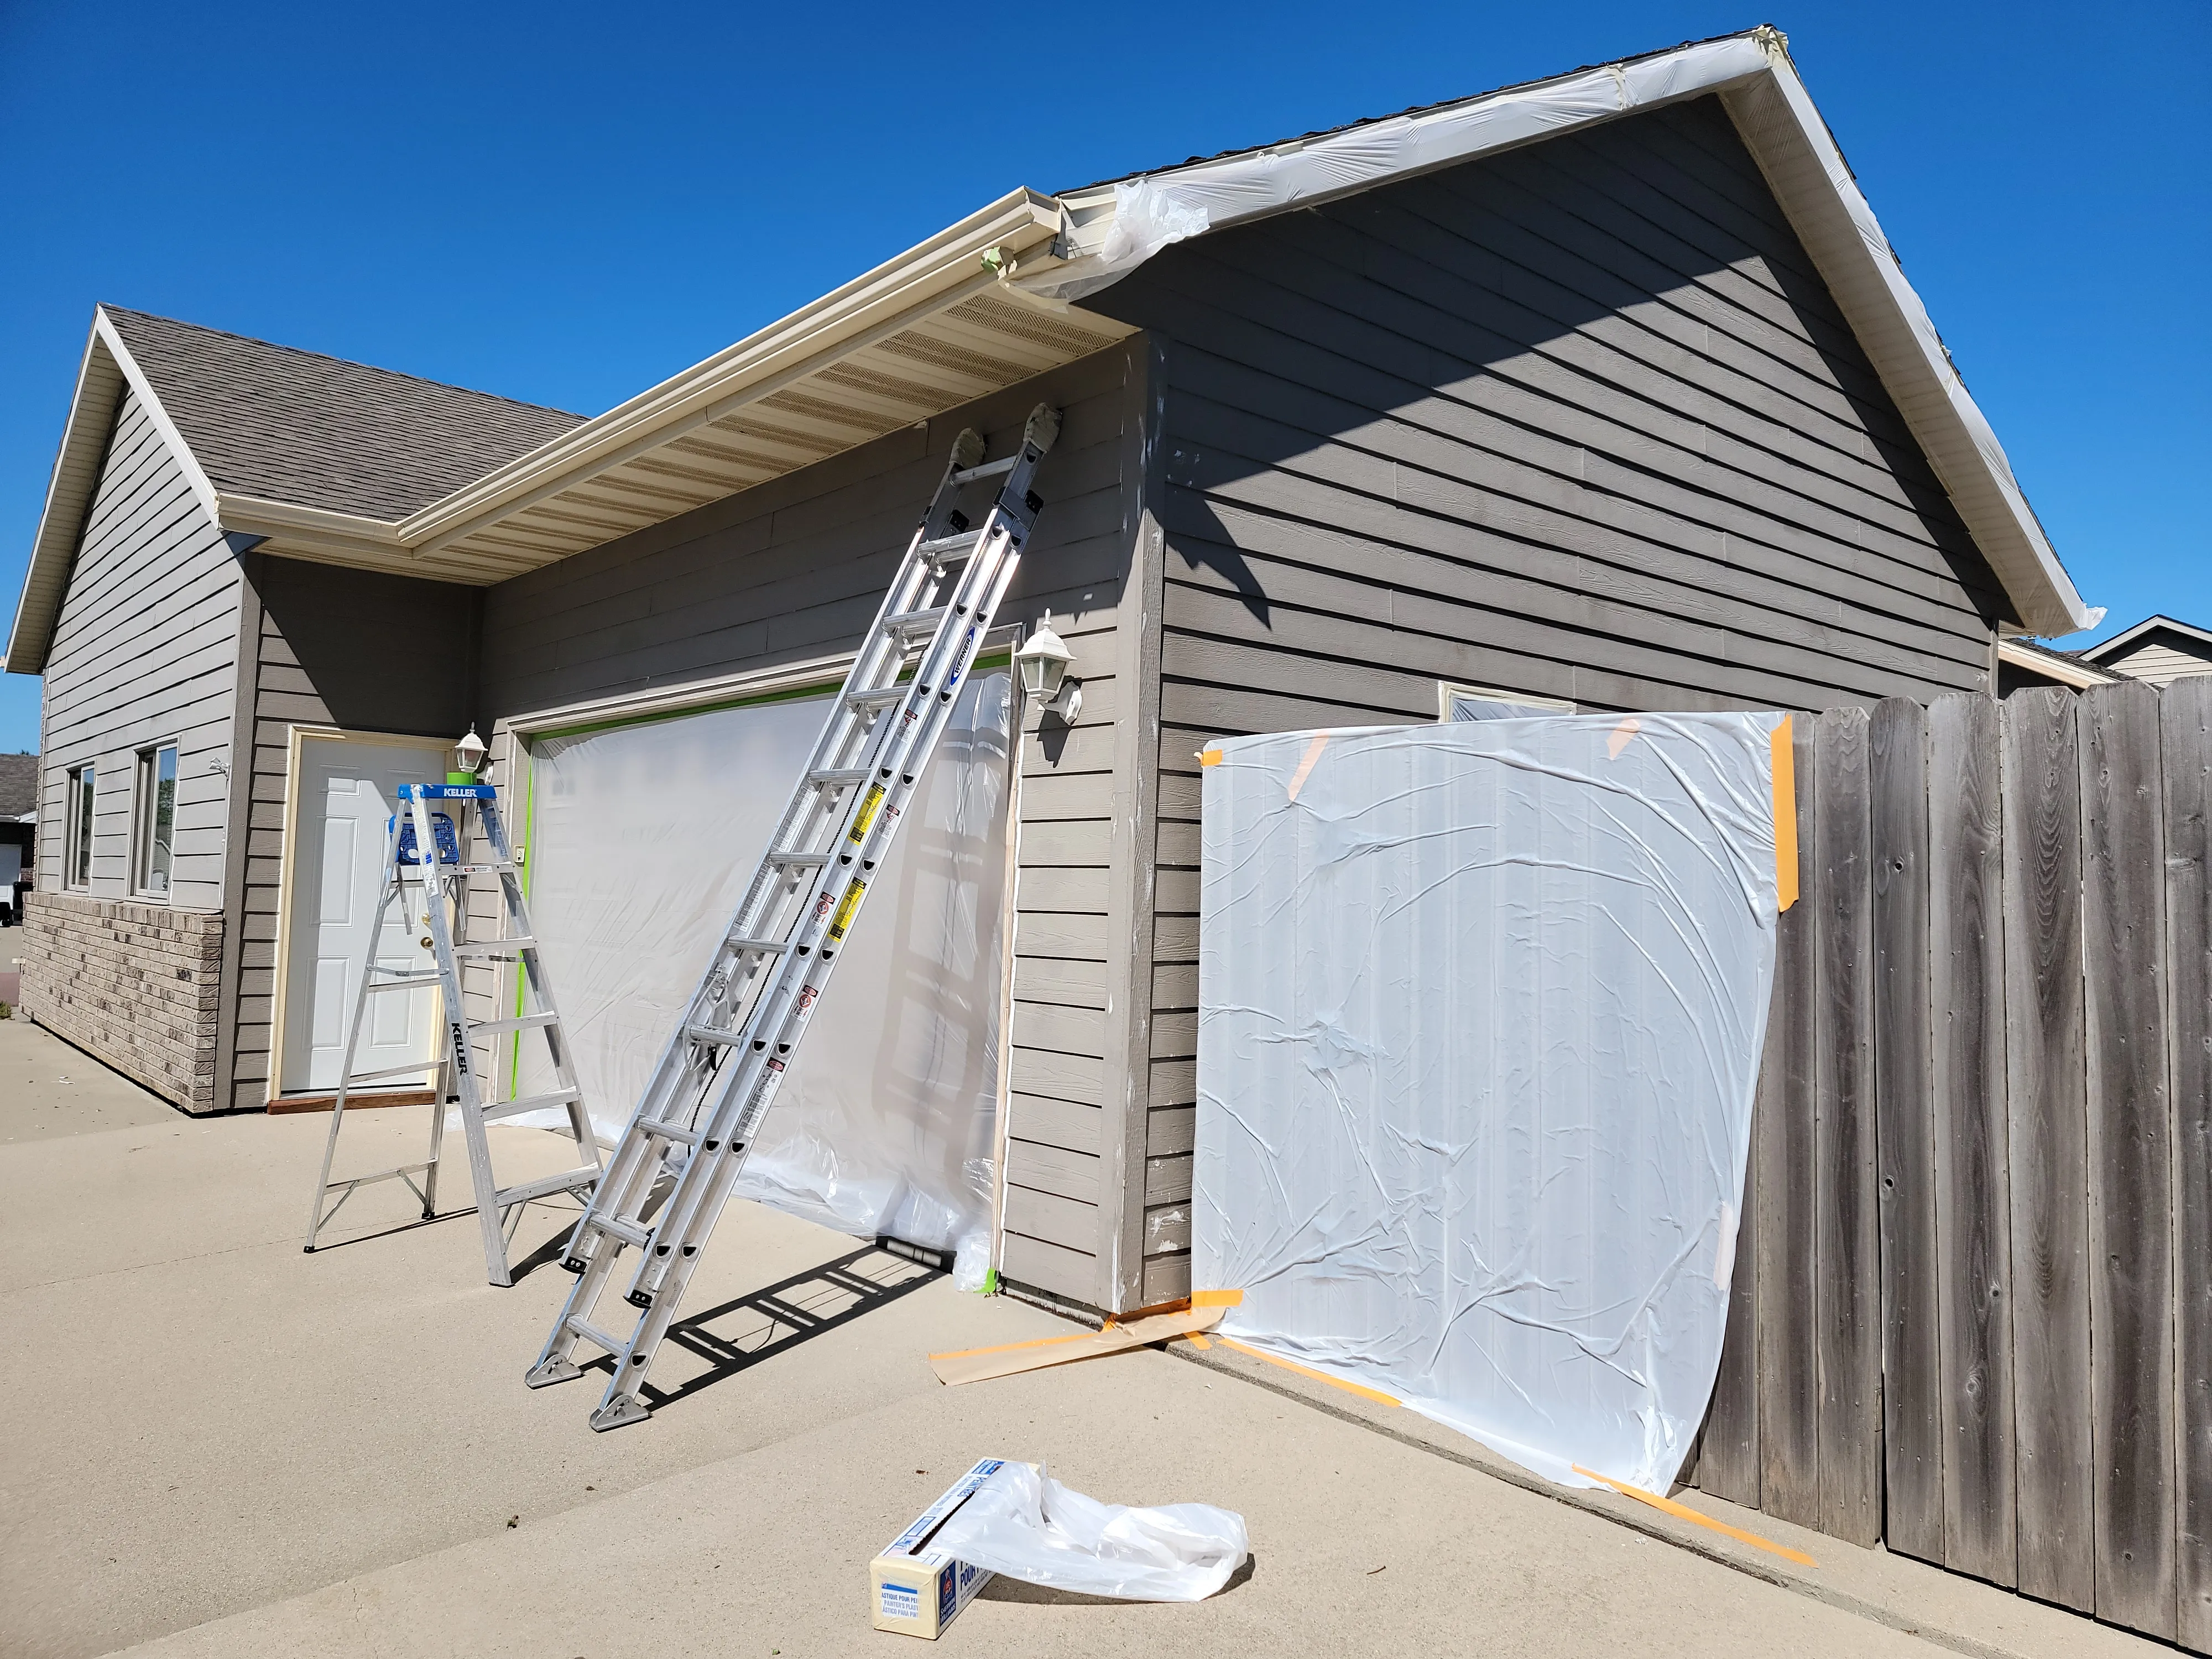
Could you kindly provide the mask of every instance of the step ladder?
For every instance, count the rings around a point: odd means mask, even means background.
[[[398,1178],[416,1193],[424,1220],[434,1219],[441,1152],[448,1103],[458,1109],[466,1142],[489,1279],[498,1286],[512,1285],[507,1243],[526,1204],[571,1192],[584,1197],[602,1175],[600,1157],[521,888],[520,872],[490,785],[400,785],[400,810],[388,820],[384,878],[353,1016],[304,1249],[310,1252],[337,1210],[359,1188]],[[421,1073],[433,1066],[437,1073],[428,1161],[334,1182],[330,1175],[349,1097],[357,1085]],[[354,1061],[373,997],[432,986],[441,994],[441,1060],[357,1073]],[[502,1188],[495,1180],[486,1126],[493,1121],[554,1106],[563,1109],[584,1163],[561,1173]],[[556,1088],[520,1098],[489,1102],[470,1047],[474,1038],[525,1031],[542,1032],[553,1063]],[[524,1011],[511,1018],[471,1020],[462,993],[458,964],[471,961],[517,961],[523,970]],[[436,962],[434,973],[388,966],[377,959],[386,915],[396,903],[402,920],[424,927]],[[496,873],[503,896],[503,933],[483,941],[466,939],[468,878]],[[494,860],[487,865],[464,862],[461,830],[449,812],[434,810],[433,802],[453,802],[464,817],[473,807]]]
[[[614,1372],[590,1425],[601,1431],[642,1420],[650,1413],[644,1382],[702,1255],[943,730],[1043,504],[1030,489],[1035,469],[1058,434],[1059,412],[1042,404],[1030,414],[1017,453],[987,464],[981,436],[963,429],[741,903],[648,1080],[592,1201],[573,1232],[562,1265],[580,1276],[526,1382],[536,1388],[577,1376],[580,1341],[611,1356]],[[637,1253],[624,1299],[637,1313],[626,1337],[593,1322],[625,1249]],[[974,486],[1004,480],[978,525],[957,504]]]

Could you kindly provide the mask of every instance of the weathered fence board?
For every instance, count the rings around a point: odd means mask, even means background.
[[[2174,1307],[2172,1268],[2172,1146],[2165,1025],[2163,816],[2160,783],[2160,696],[2153,686],[2135,684],[2094,688],[2079,703],[2087,1085],[2094,1468],[2096,1610],[2100,1617],[2170,1639],[2175,1633]]]
[[[1819,807],[1813,718],[1796,716],[1793,748],[1802,872],[1800,900],[1779,919],[1773,1003],[1753,1113],[1753,1177],[1763,1197],[1757,1212],[1755,1332],[1760,1456],[1760,1508],[1806,1526],[1819,1525],[1819,1388],[1816,1282],[1814,1073],[1818,1037],[1818,870],[1802,853],[1813,845]]]
[[[2185,1645],[2212,1651],[2212,675],[2177,680],[2161,696],[2161,735],[2170,1017],[2171,1091],[2175,1110],[2174,1188],[2179,1459],[2177,1522],[2177,1639]]]
[[[2212,676],[2166,689],[2136,684],[1991,700],[1966,696],[1796,719],[1801,902],[1783,917],[1726,1345],[1695,1474],[1705,1490],[1841,1536],[1907,1553],[2212,1654]]]
[[[1936,1170],[1936,1248],[1944,1449],[1945,1565],[2008,1586],[2017,1582],[2008,1276],[2009,1215],[2006,1164],[2003,952],[2001,878],[2002,810],[1996,705],[1984,696],[1954,696],[1937,699],[1929,709],[1929,1008]]]
[[[1820,1386],[1819,1434],[1819,1528],[1831,1534],[1869,1547],[1880,1538],[1881,1517],[1881,1363],[1875,1123],[1874,1109],[1872,896],[1869,878],[1869,723],[1865,711],[1850,708],[1822,713],[1814,731],[1817,834],[1802,844],[1814,871],[1808,920],[1817,928],[1816,1178],[1816,1334]]]
[[[2018,692],[2002,704],[2004,807],[2007,1063],[2009,1125],[2019,1589],[2081,1612],[2094,1611],[2087,1243],[2087,1103],[2082,1030],[2080,821],[2075,694],[2057,690]]]
[[[1943,1480],[1936,1240],[1935,1164],[1928,1039],[1927,766],[1924,709],[1909,700],[1885,700],[1872,711],[1869,735],[1874,937],[1877,1154],[1881,1179],[1881,1237],[1884,1386],[1885,1536],[1893,1549],[1934,1562],[1943,1561]]]

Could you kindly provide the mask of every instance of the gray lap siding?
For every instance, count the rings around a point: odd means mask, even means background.
[[[1983,687],[2002,599],[1991,575],[1716,100],[1705,99],[1174,247],[1091,303],[1154,333],[1164,405],[1153,488],[1164,538],[1154,913],[1150,921],[1151,1084],[1143,1178],[1146,1302],[1188,1291],[1190,1139],[1194,1094],[1199,775],[1194,753],[1207,738],[1320,726],[1435,720],[1441,679],[1569,699],[1587,709],[1815,708]]]

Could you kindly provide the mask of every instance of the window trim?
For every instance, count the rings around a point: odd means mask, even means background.
[[[133,896],[173,902],[174,896],[174,856],[178,787],[181,780],[180,742],[170,738],[138,749],[135,756],[132,810],[131,888]],[[161,757],[171,756],[169,823],[167,845],[169,867],[164,873],[166,885],[153,886],[153,862],[156,844]]]
[[[70,891],[88,891],[91,884],[98,768],[96,761],[88,760],[66,769],[63,839],[60,851],[62,888]]]
[[[1445,681],[1438,681],[1438,723],[1451,723],[1454,698],[1462,697],[1508,703],[1547,713],[1571,714],[1580,712],[1576,703],[1569,700],[1515,690]]]

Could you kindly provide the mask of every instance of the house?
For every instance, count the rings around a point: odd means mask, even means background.
[[[2212,673],[2212,631],[2156,614],[2133,627],[2079,653],[2084,660],[2119,677],[2143,680],[2162,687],[2185,675]]]
[[[1013,754],[1004,993],[997,1262],[1003,1283],[1042,1301],[1119,1312],[1186,1291],[1197,1000],[1198,750],[1219,735],[1478,715],[1501,704],[1604,710],[1831,706],[1993,687],[2001,640],[2081,628],[2087,615],[1773,31],[1764,29],[1050,196],[1022,190],[617,408],[587,420],[107,308],[97,313],[6,663],[46,677],[40,859],[24,1002],[35,1017],[196,1110],[251,1108],[313,1089],[344,982],[335,977],[391,779],[434,770],[471,722],[492,740],[495,780],[525,796],[565,733],[739,712],[834,686],[962,427],[1003,454],[1041,400],[1065,416],[1036,487],[1048,505],[998,623],[1064,636],[1085,697],[1073,725],[1025,708]]]

